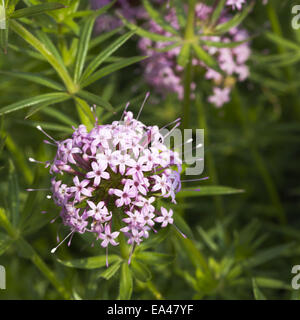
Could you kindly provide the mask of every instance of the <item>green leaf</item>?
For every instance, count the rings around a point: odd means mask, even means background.
[[[199,60],[203,61],[207,66],[217,71],[218,72],[223,74],[223,72],[219,67],[218,63],[217,62],[212,56],[196,43],[193,43],[192,45],[195,52]]]
[[[82,73],[84,66],[89,46],[89,43],[91,36],[96,16],[92,16],[87,19],[87,20],[81,30],[80,39],[78,45],[74,71],[74,83],[78,83]]]
[[[64,90],[64,87],[60,84],[57,82],[47,78],[41,75],[37,74],[20,72],[0,71],[0,74],[15,77],[21,79],[27,80],[32,82],[40,84],[55,90],[62,91]]]
[[[81,87],[83,88],[100,79],[107,75],[108,75],[116,71],[141,61],[147,58],[147,56],[135,56],[137,57],[125,58],[117,62],[111,64],[97,71],[91,75],[91,76],[81,83]]]
[[[1,3],[0,6],[0,22],[1,26],[0,33],[0,47],[6,55],[7,52],[8,38],[9,23],[9,20],[7,20],[5,6],[4,7]]]
[[[225,6],[227,0],[220,0],[217,5],[213,11],[211,18],[211,24],[213,25],[218,21]]]
[[[85,269],[97,269],[106,266],[106,258],[105,254],[100,256],[96,256],[85,258],[70,260],[65,260],[63,261],[59,259],[57,261],[62,264],[68,267],[74,268]],[[122,260],[118,255],[109,255],[108,258],[108,262],[111,263]]]
[[[290,284],[284,282],[284,281],[276,279],[263,277],[256,277],[256,283],[261,287],[273,289],[279,289],[290,290],[292,289],[290,285]]]
[[[216,251],[218,250],[218,246],[217,245],[213,240],[211,236],[200,226],[197,229],[199,233],[204,241],[212,251]]]
[[[190,51],[191,47],[190,43],[185,43],[182,47],[179,55],[177,61],[180,66],[184,67],[188,64],[190,57]]]
[[[276,44],[286,48],[289,49],[295,50],[295,51],[299,52],[300,48],[300,45],[296,43],[298,42],[293,42],[282,37],[274,33],[268,32],[265,33],[265,34],[267,38]]]
[[[184,219],[180,214],[174,214],[173,216],[175,225],[179,229],[175,232],[178,232],[178,230],[181,232],[190,239],[193,239],[194,237],[193,233],[189,226]],[[181,233],[180,236],[182,236]]]
[[[182,4],[181,0],[173,0],[173,4],[175,8],[176,12],[176,16],[178,20],[178,22],[181,28],[185,28],[186,26],[186,15],[184,10],[184,6]]]
[[[160,243],[164,241],[170,234],[170,228],[162,228],[158,233],[154,234],[150,238],[143,241],[140,245],[136,247],[135,251],[135,255],[138,252],[146,250],[146,249],[155,247]]]
[[[82,98],[88,101],[89,103],[94,104],[98,106],[100,106],[108,110],[109,111],[114,113],[114,109],[113,108],[109,102],[94,94],[87,91],[81,90],[76,94]]]
[[[107,280],[108,280],[116,274],[119,269],[121,265],[122,259],[118,260],[110,266],[98,276],[101,277]]]
[[[77,90],[65,66],[61,63],[61,59],[58,59],[57,54],[55,54],[49,50],[49,45],[45,44],[40,41],[34,36],[26,29],[20,24],[13,20],[12,20],[10,25],[11,29],[32,46],[49,62],[56,71],[62,80],[65,84],[69,92],[73,93]]]
[[[157,41],[166,42],[179,41],[180,39],[180,37],[169,37],[151,32],[136,26],[136,25],[131,23],[121,16],[120,18],[121,18],[123,22],[130,30],[135,31],[135,33],[142,37],[152,39],[150,40]]]
[[[165,20],[163,18],[159,12],[155,10],[151,4],[148,0],[143,0],[143,4],[151,19],[155,21],[161,28],[170,33],[176,35],[178,35],[178,32]]]
[[[241,41],[234,42],[236,41],[228,42],[220,42],[207,40],[203,40],[200,38],[199,42],[201,45],[205,45],[210,47],[221,48],[234,48],[250,41],[251,41],[251,38]]]
[[[257,300],[266,300],[266,298],[260,290],[257,285],[255,278],[252,279],[253,293],[256,301]]]
[[[132,37],[135,32],[131,31],[120,37],[105,49],[89,64],[85,70],[81,80],[85,80],[90,75],[109,57],[117,50],[128,40]]]
[[[262,250],[257,253],[252,257],[242,262],[243,265],[248,268],[253,268],[270,261],[282,255],[289,249],[295,245],[291,242],[290,244],[286,244],[272,247],[268,249]]]
[[[197,187],[192,188],[194,189],[188,188],[184,188],[177,194],[176,195],[177,198],[188,197],[208,196],[217,195],[222,195],[235,194],[244,192],[244,190],[231,188],[232,187],[218,186],[201,186]]]
[[[128,261],[124,262],[123,262],[121,270],[120,285],[119,291],[119,295],[118,299],[121,300],[128,300],[131,298],[133,286],[133,282],[132,278],[131,271],[127,262]]]
[[[51,2],[52,3],[47,3],[39,5],[32,6],[27,8],[21,9],[14,11],[10,16],[9,14],[9,18],[16,19],[24,17],[28,17],[39,14],[43,13],[47,13],[52,10],[56,10],[58,9],[65,8],[65,6],[63,4]]]
[[[151,265],[163,265],[171,263],[173,260],[174,262],[175,257],[174,255],[161,253],[153,252],[139,251],[134,254],[135,259],[141,260],[143,263]]]
[[[200,251],[195,245],[193,241],[189,239],[185,239],[181,237],[179,238],[183,246],[184,250],[190,259],[193,264],[196,268],[199,268],[205,272],[205,273],[210,274],[210,271],[206,260],[204,256]]]
[[[69,126],[77,126],[77,123],[73,120],[71,119],[69,115],[67,115],[60,111],[55,109],[52,107],[46,107],[41,110],[42,112],[43,113],[48,115],[59,121],[60,121],[65,124]]]
[[[9,164],[9,173],[8,194],[8,198],[10,209],[12,225],[17,226],[20,217],[20,213],[19,209],[20,205],[19,200],[19,189],[16,172],[15,173],[15,168],[13,163],[10,159]]]
[[[117,28],[113,30],[108,32],[102,33],[101,34],[97,36],[92,39],[91,40],[89,44],[89,49],[92,49],[100,44],[111,37],[118,33],[123,29],[121,28]]]
[[[224,23],[216,25],[215,31],[218,33],[216,34],[220,34],[224,33],[237,26],[246,18],[251,11],[254,5],[254,2],[252,2],[248,7],[244,9],[240,12],[235,15],[232,19]]]
[[[49,93],[40,95],[20,101],[7,106],[0,109],[0,115],[6,114],[26,108],[39,104],[49,105],[65,101],[71,98],[71,96],[66,93],[62,93],[58,92],[60,93]]]
[[[12,243],[12,240],[7,236],[3,233],[0,233],[0,256],[6,252],[9,248]]]
[[[141,262],[139,262],[134,259],[131,262],[131,264],[133,275],[136,278],[140,281],[145,282],[149,281],[151,278],[151,273],[147,266]]]
[[[82,124],[84,124],[88,129],[89,131],[94,125],[95,119],[90,107],[86,101],[78,97],[74,97],[78,114],[80,118]]]

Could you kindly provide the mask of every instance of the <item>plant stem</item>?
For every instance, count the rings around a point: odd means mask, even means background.
[[[284,37],[283,34],[279,19],[277,14],[276,11],[271,3],[267,3],[267,12],[269,20],[271,24],[272,30],[274,33],[280,37]],[[297,91],[295,87],[294,86],[291,90],[293,101],[294,110],[298,118],[299,120],[300,118],[300,107],[298,103],[298,95]],[[293,70],[290,65],[284,67],[284,73],[286,78],[288,82],[292,82],[293,80]],[[283,54],[287,52],[286,48],[282,45],[279,42],[277,45],[277,49],[279,54]]]
[[[203,104],[199,96],[197,96],[196,101],[196,105],[198,113],[199,121],[199,125],[200,127],[205,129],[205,145],[210,145],[210,139],[206,116]],[[212,154],[210,150],[208,150],[205,156],[207,160],[210,180],[212,184],[217,184],[219,183],[218,174],[216,168],[215,162]],[[224,204],[221,196],[214,196],[214,201],[218,217],[221,221],[224,216]]]
[[[255,145],[251,139],[249,143],[250,152],[258,170],[263,180],[271,201],[276,210],[279,222],[282,224],[286,224],[286,217],[284,209],[281,203],[279,195],[277,189],[267,168],[265,162],[256,145]],[[240,121],[242,127],[243,127],[246,138],[251,136],[251,130],[246,119],[245,112],[242,106],[242,102],[240,99],[237,88],[233,92],[232,96],[234,104],[234,108]]]
[[[184,97],[182,114],[183,118],[183,129],[187,129],[189,127],[190,119],[190,97],[191,93],[192,73],[192,65],[191,52],[189,52],[189,57],[188,62],[185,68],[184,77]],[[189,3],[188,15],[187,20],[187,24],[185,32],[184,41],[188,41],[194,38],[194,32],[195,12],[196,0],[190,0]]]

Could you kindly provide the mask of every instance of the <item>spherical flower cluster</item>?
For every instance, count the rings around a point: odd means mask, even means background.
[[[110,244],[114,246],[118,245],[118,237],[121,231],[127,238],[128,243],[134,246],[140,244],[143,239],[149,237],[149,233],[158,223],[162,228],[173,223],[173,211],[157,205],[157,198],[168,198],[176,204],[175,195],[181,188],[180,174],[181,170],[181,160],[177,152],[168,149],[164,142],[164,137],[157,126],[147,126],[133,118],[132,112],[124,111],[124,121],[116,121],[108,125],[95,125],[89,132],[83,124],[74,130],[72,137],[55,143],[57,151],[54,161],[50,166],[50,173],[54,175],[52,179],[52,197],[54,201],[61,209],[60,216],[64,225],[70,227],[72,236],[75,232],[82,233],[89,232],[94,233],[97,239],[101,239],[101,246],[106,247]]]

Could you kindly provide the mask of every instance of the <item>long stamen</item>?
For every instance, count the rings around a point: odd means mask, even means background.
[[[133,243],[131,247],[130,253],[128,261],[128,265],[129,264],[131,263],[131,259],[135,248],[135,243]]]
[[[50,164],[50,162],[48,161],[39,161],[35,159],[30,157],[31,158],[28,158],[29,161],[33,163],[42,164],[46,166],[46,169]]]
[[[108,245],[106,248],[106,267],[108,268],[109,265],[108,260]]]
[[[167,124],[160,129],[160,130],[164,129],[169,126],[179,121],[181,121],[181,118],[180,117],[175,120]]]
[[[57,147],[57,144],[52,143],[49,141],[45,139],[42,141],[46,144]]]
[[[187,238],[187,236],[182,232],[180,230],[174,223],[173,225],[178,232],[180,233],[183,238]]]
[[[138,120],[140,115],[147,100],[150,95],[150,92],[147,92],[144,100],[141,106],[137,116],[136,119],[137,120]]]
[[[121,122],[130,104],[130,102],[127,102],[127,103],[121,116],[120,120]]]
[[[49,188],[42,188],[38,189],[27,189],[25,190],[29,192],[36,191],[48,191],[51,189]]]
[[[71,236],[69,241],[67,245],[69,246],[67,247],[70,247],[72,239],[73,239],[74,234],[74,232]]]
[[[168,137],[176,128],[180,126],[181,123],[180,122],[176,123],[176,125],[169,131],[171,132],[169,132],[162,138],[166,139],[166,137]]]
[[[54,143],[59,144],[58,142],[43,130],[39,124],[36,128],[49,138],[49,139],[53,141]]]
[[[90,107],[91,111],[93,114],[95,121],[96,126],[98,123],[98,118],[96,112],[96,106],[94,103],[94,105]]]
[[[57,246],[51,250],[51,253],[55,253],[55,252],[62,243],[69,237],[74,233],[74,230],[70,232]]]
[[[193,159],[190,160],[194,160],[196,162],[200,161],[204,161],[204,158],[200,158],[196,159],[195,160]],[[183,163],[185,163],[190,164],[188,160],[188,159],[184,160]]]
[[[181,182],[193,182],[198,181],[205,180],[209,179],[209,177],[205,177],[203,178],[195,179],[185,180],[181,180]]]

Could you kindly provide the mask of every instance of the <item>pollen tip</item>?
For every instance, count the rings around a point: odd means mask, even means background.
[[[40,125],[36,126],[37,129],[41,131],[42,129]]]
[[[55,253],[55,252],[57,249],[58,248],[53,248],[51,251],[52,254]]]
[[[31,162],[35,162],[35,159],[34,159],[30,157],[27,159]]]

